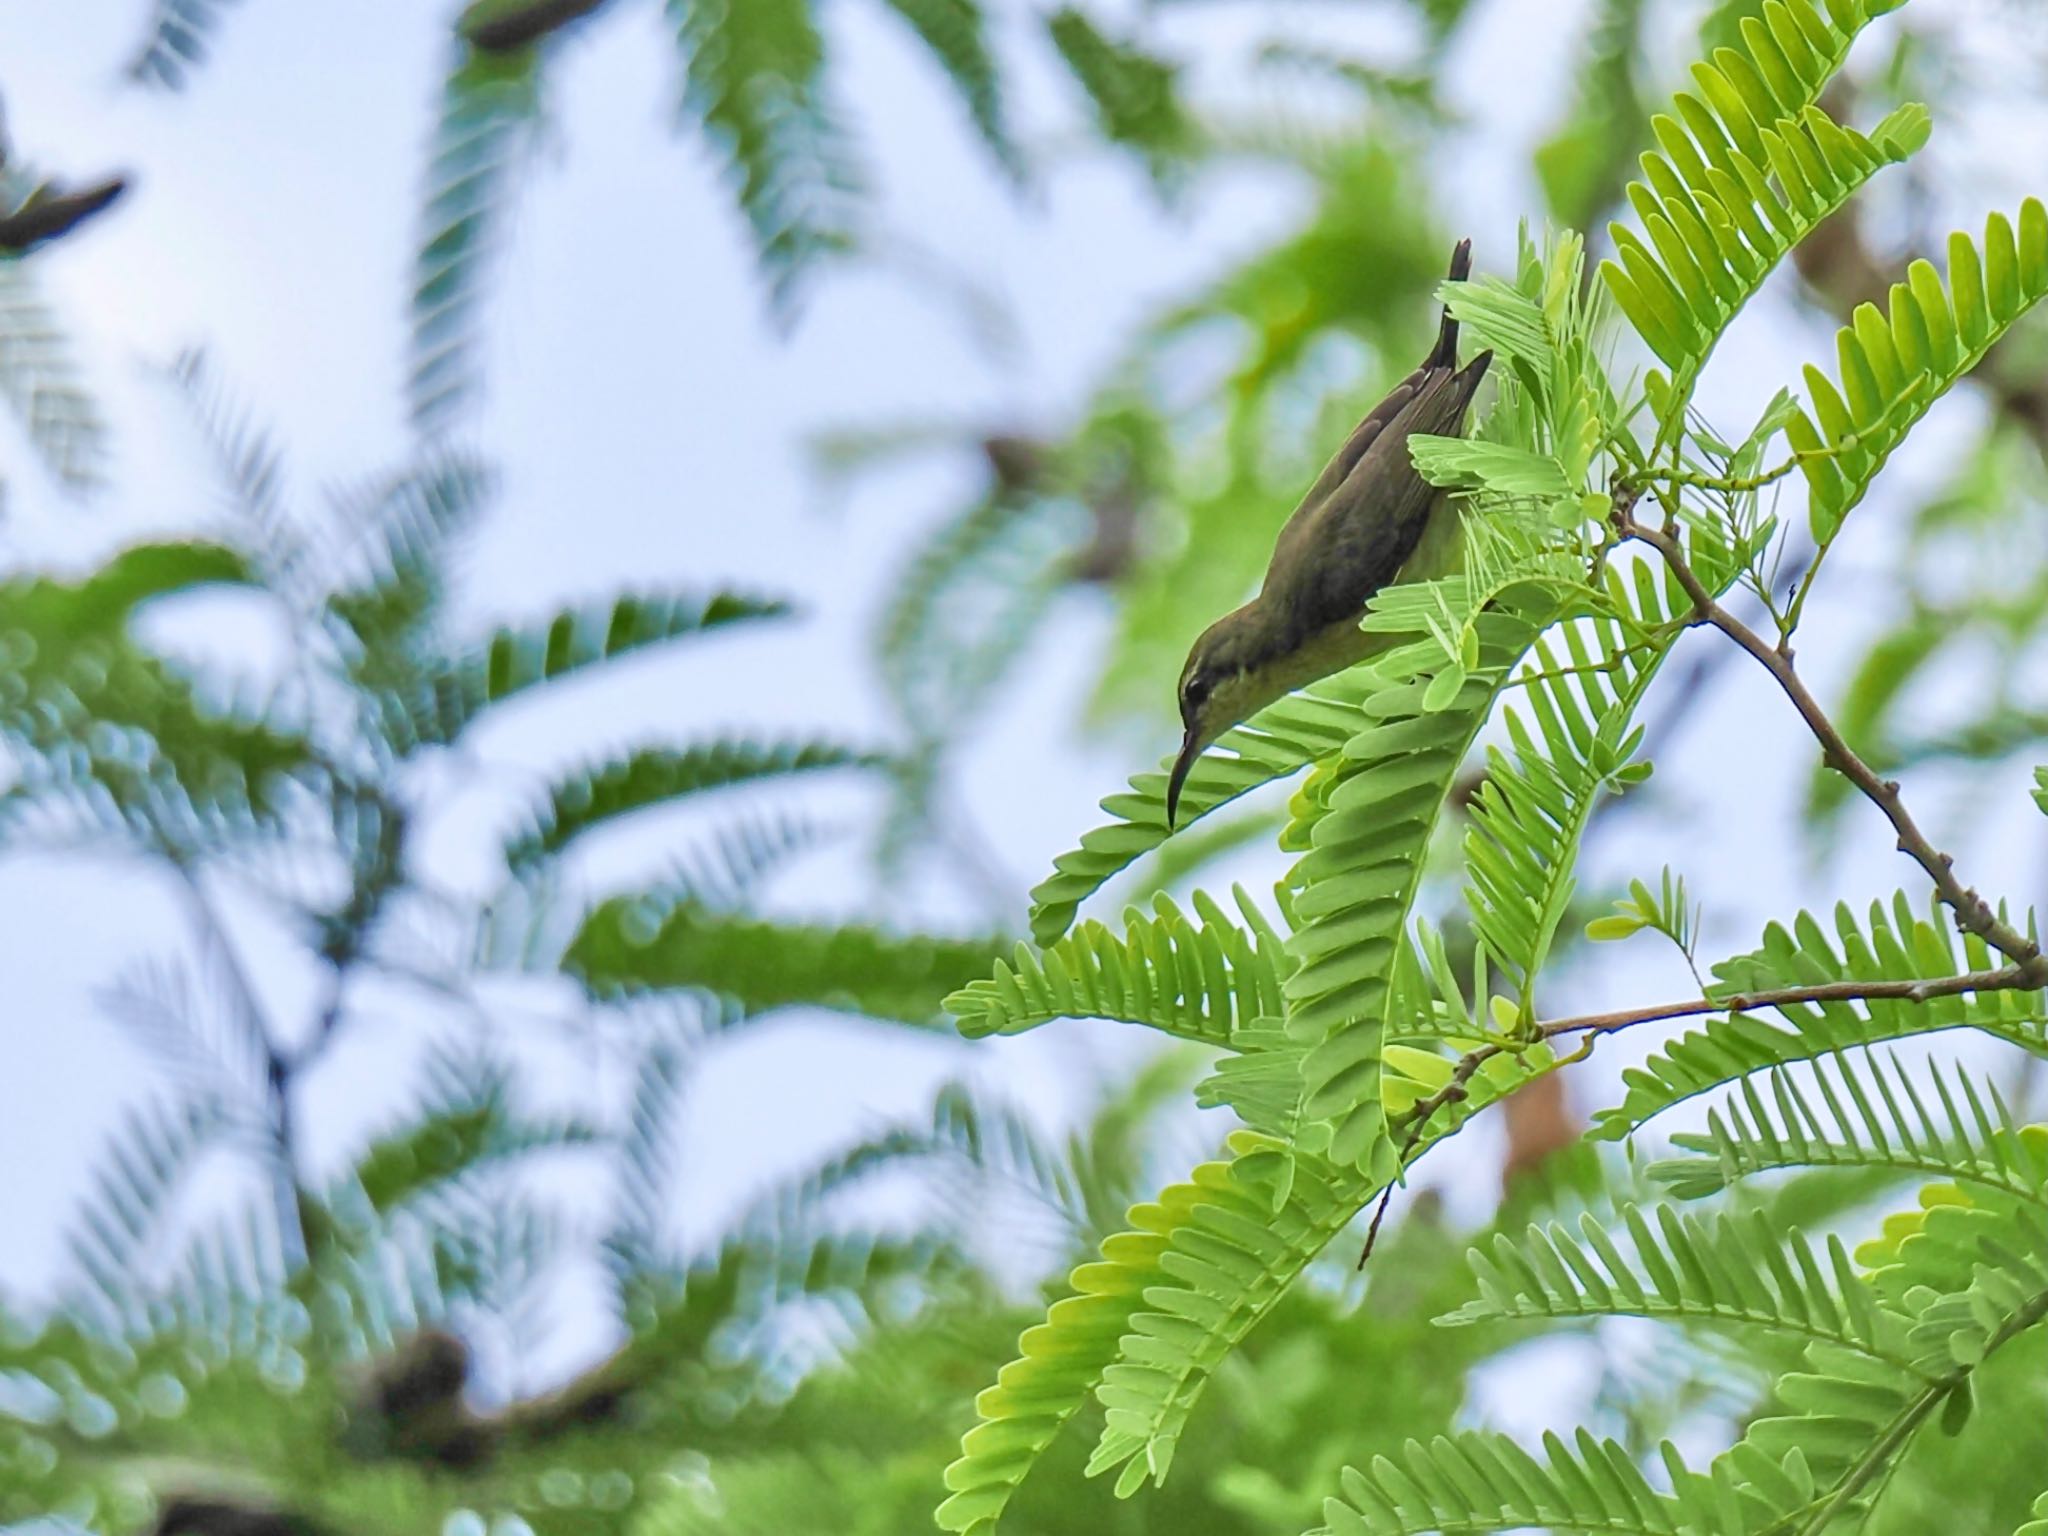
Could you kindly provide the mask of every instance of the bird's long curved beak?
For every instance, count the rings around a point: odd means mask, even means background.
[[[1182,745],[1171,770],[1166,797],[1167,825],[1170,831],[1175,828],[1178,801],[1185,779],[1202,750],[1202,742],[1194,729],[1190,728],[1185,732]]]

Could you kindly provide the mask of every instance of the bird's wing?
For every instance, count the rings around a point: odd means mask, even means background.
[[[1302,509],[1285,532],[1313,556],[1284,563],[1278,550],[1267,581],[1285,580],[1290,590],[1275,596],[1303,636],[1358,614],[1373,595],[1392,580],[1417,546],[1441,493],[1416,472],[1407,444],[1411,434],[1455,434],[1489,361],[1483,356],[1461,371],[1429,369],[1418,389],[1379,427],[1348,473],[1320,502]]]
[[[1433,369],[1427,363],[1413,371],[1371,410],[1325,467],[1278,535],[1266,583],[1270,588],[1274,572],[1291,568],[1297,547],[1308,535],[1319,510],[1351,474],[1384,430],[1426,386]]]
[[[1315,481],[1278,536],[1268,584],[1273,570],[1285,568],[1321,507],[1335,490],[1349,477],[1383,431],[1412,402],[1443,379],[1455,375],[1460,325],[1447,304],[1443,310],[1437,342],[1427,358],[1368,413]],[[1454,248],[1447,281],[1455,283],[1468,280],[1470,271],[1470,240],[1460,240]]]

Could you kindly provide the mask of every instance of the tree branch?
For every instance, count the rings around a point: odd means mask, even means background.
[[[1947,977],[1904,980],[1842,981],[1699,998],[1614,1011],[1567,1017],[1537,1024],[1531,1032],[1532,1043],[1576,1034],[1597,1035],[1617,1032],[1637,1024],[1724,1013],[1733,1014],[1816,1003],[1866,1001],[1898,1001],[1921,1004],[1934,999],[1968,993],[2039,987],[2042,983],[2020,964],[1965,973]],[[1412,1147],[1430,1118],[1447,1104],[1462,1100],[1471,1077],[1488,1061],[1517,1048],[1511,1044],[1487,1044],[1461,1057],[1447,1085],[1415,1104],[1404,1119],[1412,1133],[1404,1152]]]
[[[2037,944],[1999,917],[1986,900],[1954,875],[1951,857],[1935,848],[1906,809],[1896,781],[1883,779],[1855,753],[1797,674],[1790,656],[1772,647],[1728,611],[1710,593],[1690,565],[1674,532],[1637,523],[1630,506],[1617,499],[1615,525],[1622,538],[1640,540],[1658,551],[1693,602],[1697,619],[1720,630],[1767,669],[1793,704],[1820,745],[1825,763],[1844,775],[1885,815],[1897,834],[1897,847],[1923,868],[1962,929],[1975,935],[2014,963],[2025,986],[2048,985],[2048,963]]]
[[[1592,1037],[1579,1055],[1589,1054],[1592,1039],[1643,1023],[1720,1013],[1732,1014],[1815,1003],[1855,1001],[1900,1001],[1916,1004],[1965,993],[2040,988],[2044,983],[2039,971],[2048,969],[2037,954],[2031,967],[2022,963],[1937,978],[1833,982],[1693,999],[1601,1013],[1572,1016],[1535,1025],[1529,1044],[1577,1034]],[[1519,1044],[1489,1043],[1461,1056],[1444,1086],[1414,1104],[1400,1122],[1407,1130],[1400,1153],[1404,1169],[1436,1114],[1448,1105],[1466,1099],[1470,1080],[1489,1060],[1524,1047]],[[1373,1250],[1394,1186],[1388,1185],[1374,1214],[1357,1266],[1362,1269]]]

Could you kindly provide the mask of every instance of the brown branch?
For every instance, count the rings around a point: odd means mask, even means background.
[[[1896,832],[1898,848],[1922,867],[1962,928],[2014,962],[2028,986],[2048,985],[2048,963],[2037,944],[2000,918],[1985,899],[1955,876],[1951,857],[1935,848],[1906,809],[1897,782],[1881,778],[1849,745],[1796,672],[1790,655],[1767,644],[1758,634],[1728,612],[1707,589],[1684,556],[1679,540],[1671,531],[1636,523],[1630,510],[1617,504],[1614,524],[1622,537],[1638,539],[1657,550],[1693,603],[1698,621],[1717,627],[1765,668],[1792,702],[1821,747],[1824,763],[1841,773],[1884,814]]]
[[[319,1536],[328,1529],[299,1514],[248,1499],[180,1493],[163,1501],[151,1536]]]
[[[371,1361],[354,1388],[343,1431],[343,1448],[358,1460],[407,1459],[457,1472],[477,1470],[506,1452],[547,1444],[563,1437],[615,1423],[633,1411],[632,1398],[647,1385],[656,1360],[645,1351],[623,1346],[548,1395],[517,1402],[496,1413],[474,1413],[463,1400],[474,1375],[471,1351],[459,1336],[442,1329],[425,1329],[410,1336],[390,1352]]]
[[[1640,1024],[1719,1013],[1732,1014],[1817,1003],[1861,1001],[1897,1001],[1918,1004],[1960,994],[2042,987],[2047,966],[2037,953],[2032,962],[1935,978],[1833,982],[1706,997],[1568,1017],[1535,1025],[1528,1043],[1540,1043],[1575,1034],[1598,1037]],[[1467,1097],[1469,1081],[1487,1062],[1524,1046],[1490,1042],[1460,1056],[1445,1086],[1415,1103],[1400,1122],[1408,1129],[1399,1153],[1404,1169],[1438,1111]],[[1372,1253],[1394,1186],[1390,1184],[1379,1202],[1357,1265],[1361,1270]]]
[[[1574,1033],[1609,1033],[1635,1024],[1716,1013],[1737,1013],[1803,1004],[1849,1001],[1901,1001],[1915,1004],[1964,993],[2038,987],[2044,982],[2021,964],[1959,974],[1954,976],[1908,980],[1842,981],[1733,994],[1562,1019],[1537,1026],[1543,1039]]]

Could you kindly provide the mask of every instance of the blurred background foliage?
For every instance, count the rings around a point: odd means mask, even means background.
[[[1080,726],[1128,754],[1158,747],[1188,638],[1257,580],[1277,527],[1332,445],[1421,349],[1450,239],[1471,231],[1502,261],[1516,214],[1600,233],[1681,67],[1761,5],[1608,0],[1570,9],[1577,61],[1519,175],[1526,202],[1476,210],[1460,186],[1471,137],[1448,82],[1491,27],[1564,24],[1463,1],[1015,6],[996,0],[879,0],[947,85],[988,172],[1028,203],[1082,158],[1111,157],[1170,211],[1217,177],[1278,178],[1299,189],[1299,216],[1150,314],[1083,398],[1050,403],[1038,420],[850,422],[815,439],[820,474],[849,481],[911,458],[971,456],[980,483],[907,552],[880,603],[871,659],[896,727],[884,743],[732,729],[602,751],[549,785],[503,836],[500,874],[483,892],[444,885],[417,832],[487,773],[470,737],[478,723],[655,647],[723,646],[742,669],[751,635],[803,622],[799,598],[702,583],[468,626],[451,611],[464,543],[488,536],[493,468],[455,443],[490,366],[479,321],[548,117],[555,60],[634,0],[480,0],[450,13],[407,312],[412,457],[358,476],[310,510],[285,496],[281,450],[198,353],[169,364],[231,512],[218,526],[127,547],[83,572],[16,567],[0,580],[0,726],[11,764],[0,820],[8,848],[106,853],[172,880],[190,916],[189,952],[108,978],[104,1005],[162,1061],[161,1085],[90,1172],[61,1295],[10,1300],[0,1318],[0,1518],[119,1532],[899,1532],[924,1529],[971,1404],[1061,1276],[1222,1131],[1175,1107],[1201,1064],[1170,1051],[1098,1090],[1065,1131],[965,1085],[752,1199],[713,1239],[684,1245],[666,1214],[677,1181],[735,1178],[677,1162],[673,1127],[704,1054],[812,1006],[920,1032],[1014,940],[1022,898],[956,789],[960,760],[1062,623],[1107,610]],[[1540,1393],[1544,1361],[1523,1329],[1432,1329],[1470,1293],[1467,1244],[1625,1199],[1634,1173],[1577,1145],[1568,1107],[1550,1092],[1515,1106],[1483,1184],[1507,1192],[1490,1217],[1416,1201],[1362,1279],[1332,1259],[1231,1360],[1187,1430],[1174,1483],[1129,1503],[1064,1461],[1030,1482],[1009,1518],[1017,1532],[1277,1531],[1313,1524],[1342,1463],[1494,1413],[1502,1387]],[[1847,733],[1888,769],[1942,765],[1966,800],[2044,733],[2046,337],[2037,325],[2004,342],[1955,412],[1954,442],[1859,560],[1834,703]],[[809,295],[862,264],[924,271],[915,241],[876,223],[860,105],[835,72],[828,8],[811,0],[669,0],[676,124],[714,155],[753,252],[764,333],[801,324]],[[83,495],[100,483],[106,425],[38,276],[118,209],[119,177],[34,173],[8,149],[0,184],[0,386],[41,469]],[[1866,125],[1907,96],[1995,121],[2047,79],[2048,43],[2028,7],[1923,2],[1866,40],[1830,108]],[[1755,1414],[1792,1356],[1700,1326],[1644,1334],[1591,1324],[1595,1428],[1645,1451],[1664,1435],[1723,1437]],[[431,1054],[394,1115],[330,1174],[306,1156],[305,1093],[380,988],[418,989],[473,1020],[465,1044]],[[1862,195],[1798,253],[1797,295],[1818,340],[1985,198],[1964,156]],[[763,900],[763,881],[825,840],[784,781],[850,775],[881,785],[868,916],[824,923]],[[257,607],[287,638],[290,667],[261,694],[146,642],[145,612],[204,587]],[[2021,1465],[1917,1456],[1885,1530],[2010,1530],[2039,1488]],[[630,1091],[587,1117],[540,1109],[500,1038],[509,1013],[536,1014],[624,1063]],[[128,61],[133,90],[203,93],[209,54],[246,8],[216,0],[155,0]],[[651,810],[709,801],[655,884],[594,889],[571,856]],[[1268,797],[1141,864],[1125,891],[1140,900],[1267,839],[1283,807]],[[1883,1188],[1808,1176],[1747,1194],[1774,1223],[1845,1223]],[[522,1362],[568,1307],[601,1314],[610,1352],[539,1379]],[[1979,1385],[2019,1424],[2046,1413],[2039,1339]],[[254,945],[289,947],[316,981],[304,1006],[282,1011],[248,975]],[[1697,717],[1723,663],[1703,655],[1651,725],[1664,751]],[[1816,775],[1802,825],[1818,860],[1841,834],[1843,781]],[[893,891],[938,880],[959,919],[939,933],[904,927]],[[1016,109],[1021,69],[1058,75],[1049,111]],[[1617,804],[1685,815],[1655,784]]]

